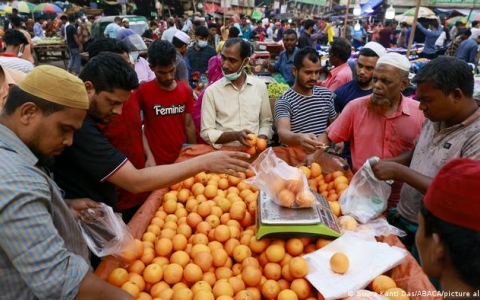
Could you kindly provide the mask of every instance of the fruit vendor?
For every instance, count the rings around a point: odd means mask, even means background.
[[[381,160],[371,166],[377,178],[384,180],[388,179],[401,180],[405,182],[400,193],[400,200],[396,210],[392,210],[388,219],[391,224],[404,230],[408,235],[401,239],[415,257],[414,235],[417,230],[417,217],[427,189],[440,168],[453,158],[462,157],[480,160],[480,110],[475,100],[472,96],[474,83],[472,73],[466,63],[453,57],[441,56],[431,61],[421,68],[412,81],[417,84],[417,97],[420,102],[420,108],[427,119],[423,125],[422,129],[413,149],[390,159]]]
[[[223,78],[208,87],[205,92],[201,112],[201,136],[204,141],[219,148],[222,144],[251,146],[247,143],[248,133],[255,133],[259,138],[270,139],[273,133],[272,126],[272,114],[266,85],[263,81],[248,75],[244,71],[244,66],[249,63],[250,49],[249,43],[240,38],[233,38],[226,41],[221,53],[222,62]]]
[[[301,145],[304,150],[308,153],[314,152],[321,144],[315,138],[323,133],[327,127],[336,117],[333,100],[333,93],[327,88],[316,86],[317,81],[321,68],[320,59],[316,50],[310,47],[305,47],[297,52],[294,60],[293,71],[295,80],[295,84],[278,99],[275,104],[275,118],[276,126],[279,137],[281,143],[291,146],[296,146]]]
[[[249,165],[241,160],[249,157],[247,153],[220,151],[211,153],[177,164],[160,166],[141,169],[136,169],[123,153],[112,146],[100,130],[97,123],[107,124],[122,112],[123,103],[128,99],[131,90],[138,86],[138,82],[135,72],[127,62],[117,54],[109,53],[100,53],[86,64],[79,77],[84,81],[90,101],[90,108],[81,129],[75,134],[73,146],[68,148],[62,155],[58,157],[53,168],[56,182],[65,192],[65,198],[89,198],[98,202],[102,202],[116,209],[117,205],[116,185],[132,193],[151,191],[169,186],[202,171],[208,171],[236,175],[238,171],[245,171]]]
[[[318,140],[328,145],[332,141],[336,143],[350,141],[353,168],[356,172],[365,162],[369,157],[376,156],[383,158],[391,158],[414,148],[414,143],[418,136],[425,118],[419,108],[419,102],[404,96],[400,92],[410,83],[408,78],[410,63],[406,57],[397,53],[388,53],[379,58],[373,73],[373,94],[356,99],[350,102],[339,116]],[[394,207],[398,201],[402,183],[400,178],[392,185],[392,192],[389,199],[389,206]]]
[[[280,73],[285,80],[288,85],[291,86],[295,83],[295,78],[292,69],[294,62],[294,58],[300,48],[296,48],[297,40],[297,33],[292,29],[287,29],[284,34],[283,41],[285,49],[280,53],[278,58],[275,64],[269,65],[268,68],[270,72],[276,72]]]
[[[416,241],[423,270],[428,276],[439,279],[441,285],[444,298],[469,299],[480,299],[480,263],[477,250],[480,244],[480,229],[478,218],[480,211],[480,195],[477,188],[480,181],[480,161],[464,158],[455,158],[442,167],[429,186],[418,215],[418,230],[416,234]]]
[[[101,280],[91,272],[89,264],[89,253],[73,214],[62,197],[61,191],[50,177],[47,168],[52,159],[72,143],[74,131],[80,128],[89,105],[87,95],[82,81],[64,70],[51,66],[38,66],[20,84],[11,90],[0,117],[0,224],[2,229],[0,233],[0,266],[0,291],[3,299],[72,299],[77,297],[87,299],[133,299],[130,295],[120,289]],[[81,200],[81,203],[88,203],[95,207],[91,202]]]

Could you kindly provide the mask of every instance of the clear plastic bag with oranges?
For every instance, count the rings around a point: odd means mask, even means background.
[[[119,214],[115,214],[111,207],[101,203],[102,207],[94,209],[90,208],[81,212],[79,219],[77,221],[81,230],[83,237],[92,253],[99,257],[111,255],[123,262],[125,253],[136,251],[135,242],[133,236]]]
[[[254,186],[268,194],[273,201],[282,206],[290,208],[299,208],[312,207],[315,203],[316,199],[314,195],[310,190],[307,179],[302,171],[295,167],[290,166],[284,161],[278,158],[275,154],[271,147],[263,151],[255,161],[251,165],[256,175],[244,181]]]

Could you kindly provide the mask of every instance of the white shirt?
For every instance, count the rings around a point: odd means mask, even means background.
[[[0,57],[0,65],[7,68],[23,72],[24,73],[28,73],[32,71],[34,67],[34,65],[29,61],[17,57],[1,56]]]
[[[172,43],[173,38],[175,34],[175,33],[179,30],[174,27],[169,27],[171,28],[166,29],[162,34],[161,40],[165,40],[171,43]]]

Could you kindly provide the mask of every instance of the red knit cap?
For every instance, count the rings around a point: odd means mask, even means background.
[[[480,211],[480,161],[464,158],[457,158],[452,160],[442,167],[430,185],[424,199],[424,203],[426,207],[434,216],[447,222],[456,225],[476,231],[480,231],[480,222],[478,222]]]

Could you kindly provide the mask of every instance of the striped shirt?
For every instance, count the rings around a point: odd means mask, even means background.
[[[318,136],[326,131],[329,120],[333,119],[336,115],[333,98],[334,94],[325,87],[314,86],[312,96],[305,96],[297,93],[291,88],[284,93],[275,103],[275,120],[282,118],[290,118],[291,132],[296,133],[312,133]]]
[[[0,65],[7,68],[27,73],[31,72],[33,70],[34,66],[31,62],[21,58],[15,57],[5,56],[7,55],[3,54],[1,55],[0,56]]]
[[[74,218],[61,196],[60,190],[41,168],[37,166],[38,160],[22,141],[7,127],[0,125],[0,282],[0,299],[73,299],[77,294],[82,281],[89,270],[88,255],[88,249],[84,241]]]

